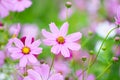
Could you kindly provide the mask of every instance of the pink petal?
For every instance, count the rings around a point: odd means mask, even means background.
[[[55,74],[54,74],[50,77],[51,78],[47,80],[64,80],[63,76],[59,73]]]
[[[54,39],[52,38],[54,38],[53,34],[49,32],[44,29],[42,31],[42,35],[46,38]]]
[[[8,48],[8,51],[12,53],[16,53],[21,52],[21,49],[15,47],[12,47]]]
[[[83,35],[79,32],[78,32],[71,34],[66,37],[66,40],[69,42],[71,42],[79,40],[82,36]]]
[[[74,50],[79,50],[80,49],[80,45],[76,43],[67,43],[66,45],[69,49]]]
[[[24,47],[24,46],[21,40],[20,40],[16,38],[14,38],[14,42],[17,47],[21,49]]]
[[[58,54],[59,53],[61,49],[61,45],[57,45],[59,44],[56,45],[51,48],[51,52],[55,53],[53,54]]]
[[[42,64],[41,66],[40,75],[41,75],[43,80],[47,80],[48,78],[50,67],[46,64]]]
[[[53,23],[49,24],[51,32],[55,34],[58,34],[59,32],[59,31],[56,25],[54,24],[56,23]]]
[[[68,49],[64,46],[62,46],[61,50],[61,54],[65,57],[70,57],[70,53]]]
[[[36,48],[32,50],[31,50],[30,54],[37,54],[37,55],[41,53],[42,52],[42,48]]]
[[[56,45],[57,44],[56,40],[45,39],[44,41],[43,39],[44,44],[49,46]]]
[[[28,36],[27,36],[25,40],[25,46],[30,46],[32,41],[32,37]]]
[[[37,40],[32,43],[32,47],[39,47],[39,46],[41,43],[40,39],[38,40]]]
[[[68,32],[68,28],[69,24],[67,23],[68,22],[64,23],[60,29],[60,35],[65,36],[66,36],[67,32]]]
[[[25,55],[20,59],[19,66],[22,67],[26,67],[27,63],[27,56]]]
[[[24,55],[21,53],[14,53],[10,55],[12,56],[11,57],[14,59],[19,59]]]
[[[28,71],[28,75],[32,77],[33,78],[35,79],[33,80],[42,80],[40,75],[38,75],[40,74],[35,71],[31,69],[29,70]]]
[[[38,62],[37,61],[36,57],[33,55],[29,54],[28,56],[27,54],[27,57],[29,61],[29,62],[34,63]]]
[[[34,80],[32,79],[28,76],[23,79],[24,80]]]
[[[87,80],[95,80],[95,76],[93,75],[89,75],[87,78]]]

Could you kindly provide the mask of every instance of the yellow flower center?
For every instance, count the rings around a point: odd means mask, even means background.
[[[64,37],[60,36],[57,38],[57,42],[60,44],[64,44],[65,42],[65,41]]]
[[[31,49],[27,47],[23,47],[22,49],[22,53],[27,54],[29,54],[30,50]]]

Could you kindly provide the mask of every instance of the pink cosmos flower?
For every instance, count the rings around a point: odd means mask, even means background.
[[[41,44],[40,40],[39,40],[32,42],[32,38],[30,37],[26,37],[25,42],[24,44],[21,40],[17,39],[19,38],[14,38],[13,44],[14,42],[15,46],[15,47],[8,48],[10,49],[8,50],[12,53],[11,56],[12,58],[16,60],[17,59],[19,59],[20,60],[19,65],[20,67],[24,67],[29,63],[36,63],[37,61],[36,57],[33,55],[37,55],[41,53],[42,52],[42,48],[39,48],[40,42]]]
[[[44,41],[45,44],[49,46],[54,46],[51,48],[51,52],[53,52],[55,54],[59,54],[60,53],[65,57],[70,57],[70,51],[68,50],[79,50],[80,49],[80,45],[75,42],[80,39],[82,36],[83,35],[79,32],[74,33],[70,35],[67,35],[68,29],[68,25],[70,25],[66,22],[67,23],[64,23],[60,29],[60,31],[54,23],[52,23],[48,26],[50,26],[50,29],[52,33],[49,32],[44,29],[42,31],[43,36],[46,38]]]
[[[3,18],[9,15],[9,12],[12,6],[12,4],[10,0],[0,0],[0,18]]]
[[[32,5],[32,4],[31,0],[14,0],[12,1],[14,6],[11,10],[14,11],[20,12],[24,11],[24,10]]]
[[[115,18],[116,22],[115,22],[118,26],[120,23],[120,5],[117,9],[116,17]]]
[[[27,76],[22,80],[64,80],[62,75],[59,73],[52,73],[51,71],[49,76],[49,71],[50,67],[46,64],[42,64],[39,69],[39,70],[36,71],[36,70],[29,69],[27,72],[28,72],[28,76]]]

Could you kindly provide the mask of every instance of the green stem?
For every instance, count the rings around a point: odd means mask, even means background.
[[[83,72],[85,72],[85,71],[93,66],[97,59],[98,55],[99,55],[101,50],[103,46],[103,45],[107,39],[110,33],[114,30],[120,27],[118,27],[118,26],[114,28],[109,31],[102,43],[98,51],[94,61],[92,61],[94,62],[90,64],[89,68],[88,67],[83,70],[81,74],[79,76],[84,73]]]
[[[112,63],[110,63],[104,70],[100,75],[98,75],[96,79],[99,79],[107,70],[111,67]]]

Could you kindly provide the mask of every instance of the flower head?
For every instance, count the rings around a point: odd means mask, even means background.
[[[50,29],[52,33],[49,32],[44,29],[42,31],[43,36],[46,38],[44,41],[45,44],[49,46],[53,46],[51,50],[51,52],[53,52],[55,54],[59,54],[60,53],[65,57],[70,57],[70,51],[68,50],[79,50],[80,49],[80,45],[75,42],[80,39],[82,36],[83,35],[79,32],[74,33],[70,35],[67,35],[68,29],[68,23],[66,23],[68,22],[64,23],[60,29],[61,30],[58,29],[54,23],[52,23],[48,26],[50,26]]]
[[[39,40],[32,42],[32,38],[30,37],[26,37],[25,40],[25,42],[23,42],[17,38],[14,38],[13,41],[14,45],[15,43],[15,47],[10,47],[9,50],[12,54],[11,55],[12,58],[15,59],[20,59],[19,65],[21,66],[19,67],[24,67],[29,63],[36,63],[37,61],[36,57],[34,56],[40,54],[42,52],[42,48],[39,48],[40,42],[41,44],[40,40]]]

